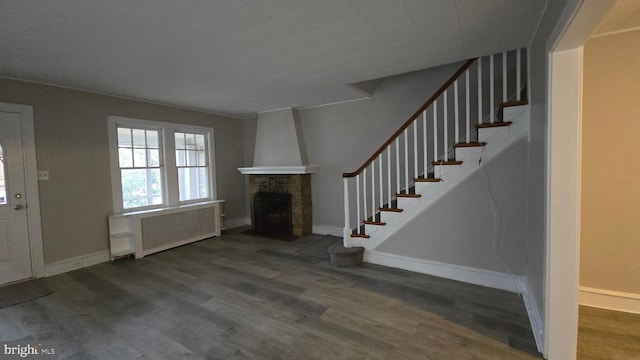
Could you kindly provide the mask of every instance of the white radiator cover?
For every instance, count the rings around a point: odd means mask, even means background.
[[[169,208],[126,213],[109,216],[109,227],[111,254],[111,259],[133,254],[137,259],[150,254],[215,236],[221,236],[221,205],[224,200],[216,200],[201,203]]]

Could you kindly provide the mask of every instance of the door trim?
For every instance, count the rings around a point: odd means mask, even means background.
[[[44,258],[42,236],[37,173],[37,167],[35,137],[33,111],[33,107],[29,105],[13,104],[0,102],[0,111],[19,114],[21,119],[25,180],[26,197],[28,201],[26,211],[27,211],[31,261],[32,267],[32,277],[37,278],[45,276]]]

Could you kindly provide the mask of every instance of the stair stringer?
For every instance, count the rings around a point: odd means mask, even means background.
[[[419,198],[398,198],[398,207],[404,210],[401,212],[381,212],[380,221],[385,222],[385,226],[371,225],[366,225],[368,238],[351,238],[352,246],[365,247],[364,261],[371,262],[370,252],[377,247],[414,218],[425,211],[475,172],[479,170],[481,166],[504,151],[510,146],[523,137],[529,137],[530,123],[530,105],[525,105],[504,108],[503,121],[513,123],[509,126],[478,129],[478,141],[487,143],[484,147],[478,147],[460,148],[456,149],[456,160],[462,160],[462,165],[434,165],[435,176],[443,180],[435,183],[415,183],[415,193],[423,196]]]

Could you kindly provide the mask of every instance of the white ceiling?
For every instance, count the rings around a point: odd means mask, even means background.
[[[243,118],[259,112],[287,107],[303,107],[361,98],[363,94],[347,84],[380,78],[525,46],[530,43],[546,2],[542,0],[144,0],[76,0],[0,0],[0,77],[23,79],[191,108]]]

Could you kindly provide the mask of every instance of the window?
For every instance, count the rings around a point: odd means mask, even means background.
[[[203,127],[110,116],[108,121],[111,152],[112,189],[115,212],[161,208],[215,199],[215,187],[213,183],[213,129]]]
[[[178,171],[179,195],[180,201],[185,201],[197,199],[203,199],[208,197],[208,180],[207,149],[204,134],[200,134],[176,132],[175,135],[176,160]]]
[[[162,191],[161,162],[161,154],[159,146],[160,140],[160,131],[117,126],[119,165],[121,176],[122,200],[124,210],[125,209],[155,205],[163,204]]]

